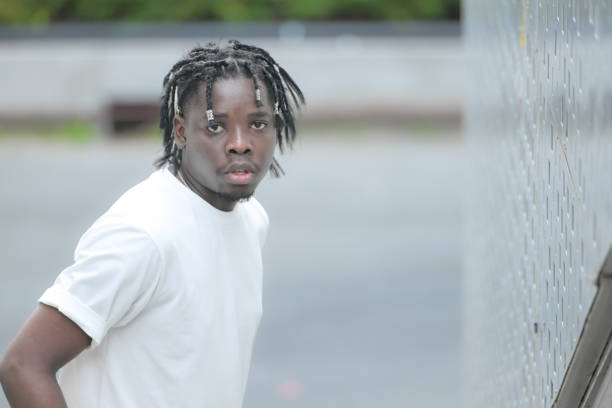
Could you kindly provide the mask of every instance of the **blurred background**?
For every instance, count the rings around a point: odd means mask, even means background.
[[[299,116],[296,148],[278,158],[288,174],[284,178],[264,180],[256,195],[272,218],[264,255],[264,314],[256,342],[244,407],[435,407],[460,406],[461,363],[460,298],[463,234],[464,149],[461,128],[465,73],[461,35],[459,0],[232,0],[216,1],[105,0],[0,0],[0,222],[4,233],[0,237],[3,278],[0,287],[0,355],[36,304],[36,300],[70,262],[76,243],[86,228],[130,186],[149,176],[162,145],[157,125],[162,79],[173,63],[195,45],[232,39],[266,48],[299,84],[309,103]],[[0,408],[9,406],[1,395]]]

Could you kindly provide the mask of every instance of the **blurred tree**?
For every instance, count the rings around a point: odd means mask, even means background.
[[[337,0],[333,1],[323,0],[286,0],[289,18],[301,20],[402,20],[429,19],[459,19],[459,0],[414,0],[410,1],[404,0]]]
[[[180,21],[261,21],[300,20],[304,21],[343,20],[405,20],[428,19],[459,19],[460,0],[183,0],[176,2],[162,0],[0,0],[0,23],[24,23],[43,24],[51,22],[80,21]]]

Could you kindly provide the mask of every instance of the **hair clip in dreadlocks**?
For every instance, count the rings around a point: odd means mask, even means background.
[[[178,88],[179,87],[175,86],[174,91],[174,108],[175,114],[180,114],[178,102]]]
[[[213,126],[217,125],[217,121],[216,123],[214,116],[212,108],[208,110],[206,110],[206,113],[208,122],[208,126]]]
[[[261,90],[258,88],[255,89],[256,99],[256,106],[258,107],[262,107],[263,105],[262,101],[261,100]]]
[[[275,115],[279,115],[280,114],[279,110],[279,106],[278,102],[275,102],[274,107],[274,113]]]
[[[172,103],[172,98],[173,97],[169,96],[167,102],[168,115],[169,114],[170,114]]]

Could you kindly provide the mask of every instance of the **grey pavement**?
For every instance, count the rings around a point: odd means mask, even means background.
[[[460,387],[460,289],[462,238],[461,195],[464,187],[463,148],[458,137],[412,138],[403,129],[376,129],[348,137],[347,131],[310,131],[303,134],[294,151],[280,158],[288,175],[278,180],[264,180],[257,195],[270,214],[271,226],[264,254],[264,315],[256,342],[244,407],[437,407],[458,406]],[[124,190],[147,176],[159,147],[151,141],[103,142],[80,146],[24,141],[0,140],[0,241],[3,277],[0,287],[0,354],[34,306],[38,297],[62,268],[69,264],[79,236]],[[0,395],[0,408],[9,406]]]

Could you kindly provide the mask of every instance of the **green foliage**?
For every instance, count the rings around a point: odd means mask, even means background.
[[[26,138],[36,138],[55,141],[61,141],[78,144],[91,142],[94,138],[96,133],[95,124],[89,121],[79,120],[75,121],[70,121],[55,123],[47,123],[41,122],[6,125],[0,126],[0,139],[11,138],[23,139]]]
[[[0,23],[21,24],[43,24],[51,22],[82,21],[133,21],[150,22],[159,21],[221,21],[236,22],[247,21],[318,20],[402,20],[425,19],[458,19],[460,0],[182,0],[175,2],[161,0],[0,0]]]
[[[325,0],[287,0],[288,15],[295,19],[302,20],[402,20],[425,19],[446,19],[458,17],[459,1],[454,0],[341,0],[329,1]]]

